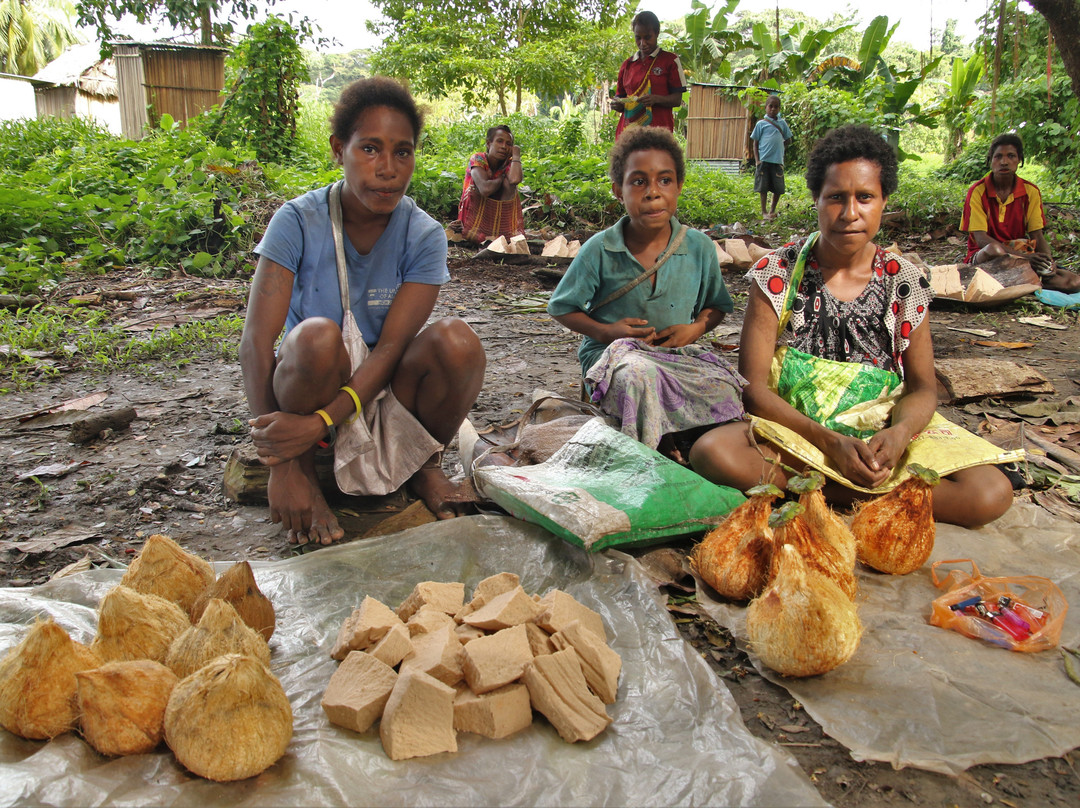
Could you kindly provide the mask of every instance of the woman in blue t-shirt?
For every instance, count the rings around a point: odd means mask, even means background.
[[[423,121],[410,93],[394,80],[379,77],[357,81],[344,90],[331,118],[330,147],[345,176],[342,181],[287,202],[275,215],[256,251],[258,257],[239,354],[252,415],[252,436],[261,461],[270,467],[268,494],[272,521],[284,523],[291,543],[331,543],[345,535],[320,490],[315,473],[316,447],[333,448],[336,483],[345,493],[377,495],[392,492],[406,482],[440,519],[456,516],[455,489],[441,469],[441,451],[468,413],[482,385],[485,359],[479,339],[464,321],[448,317],[423,328],[433,309],[441,284],[448,280],[445,236],[441,227],[405,195],[414,170],[414,149]],[[276,354],[273,346],[285,330]]]

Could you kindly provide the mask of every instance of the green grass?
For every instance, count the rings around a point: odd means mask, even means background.
[[[153,375],[165,369],[179,369],[196,357],[208,354],[230,361],[236,360],[238,339],[243,327],[243,317],[234,314],[193,321],[146,332],[130,332],[106,322],[107,315],[100,310],[40,307],[14,312],[0,309],[0,345],[6,346],[4,354],[0,356],[0,392],[29,388],[44,378],[57,375],[60,371],[30,354],[43,353],[69,367],[108,370],[122,369],[142,375]]]

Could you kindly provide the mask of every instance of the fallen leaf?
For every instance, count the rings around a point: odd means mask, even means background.
[[[1006,342],[982,340],[978,340],[973,344],[986,347],[996,347],[1011,350],[1023,349],[1033,347],[1034,343],[1020,342]]]
[[[1033,317],[1022,317],[1018,318],[1018,322],[1043,328],[1055,330],[1068,330],[1069,326],[1055,321],[1048,315],[1041,315]]]
[[[808,727],[799,725],[783,725],[779,727],[779,729],[789,734],[796,734],[810,731]]]
[[[78,411],[85,410],[102,402],[108,398],[108,392],[100,391],[86,396],[68,400],[60,404],[17,415],[14,418],[20,422],[25,422],[43,415],[70,410]]]
[[[18,542],[0,542],[0,547],[7,549],[13,549],[26,554],[37,554],[49,552],[66,546],[100,538],[101,532],[87,532],[81,528],[73,527],[69,528],[62,528],[42,537]]]
[[[21,474],[17,476],[17,480],[22,481],[28,480],[33,477],[42,478],[40,477],[60,478],[83,465],[87,465],[89,461],[75,461],[70,463],[58,463],[43,465]]]
[[[947,330],[964,333],[986,338],[992,337],[996,335],[996,331],[983,329],[978,329],[952,326],[948,326]]]

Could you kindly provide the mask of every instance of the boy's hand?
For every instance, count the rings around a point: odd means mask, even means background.
[[[510,159],[515,160],[520,160],[521,155],[521,151],[519,146],[515,145],[511,147],[511,154]]]
[[[655,328],[648,326],[648,320],[628,317],[607,325],[604,330],[604,338],[600,340],[608,344],[620,338],[634,338],[649,341],[655,332]]]

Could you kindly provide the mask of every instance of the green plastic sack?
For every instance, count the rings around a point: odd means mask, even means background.
[[[546,462],[529,466],[479,466],[473,469],[474,484],[481,495],[498,504],[515,517],[539,525],[566,540],[593,552],[610,547],[642,546],[701,531],[719,523],[727,513],[745,500],[741,493],[731,488],[718,486],[596,419],[588,422]]]

